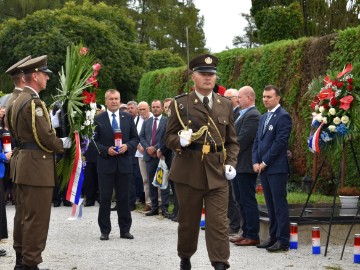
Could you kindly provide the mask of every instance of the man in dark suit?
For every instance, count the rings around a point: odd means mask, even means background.
[[[269,230],[270,238],[262,244],[257,245],[258,248],[266,248],[269,252],[286,251],[288,250],[290,234],[289,213],[288,205],[286,197],[287,193],[286,188],[289,169],[287,157],[287,152],[288,142],[292,126],[292,121],[290,115],[279,105],[280,97],[280,90],[275,86],[270,85],[265,87],[263,94],[263,103],[268,112],[261,117],[258,128],[252,151],[253,167],[254,171],[260,174],[260,178],[263,189],[270,222]]]
[[[237,175],[232,182],[236,201],[241,209],[243,220],[241,236],[229,240],[239,246],[253,246],[259,243],[259,215],[258,206],[255,195],[256,193],[256,183],[257,173],[254,172],[252,164],[252,151],[253,143],[258,127],[259,120],[261,115],[255,106],[255,91],[249,86],[244,86],[239,90],[237,95],[240,108],[238,117],[235,120],[235,127],[237,135],[237,139],[240,145],[240,150],[238,155],[236,169]]]
[[[146,169],[148,174],[149,180],[149,192],[152,205],[150,210],[145,216],[150,216],[159,215],[158,188],[152,185],[153,178],[154,178],[159,161],[159,159],[157,156],[157,150],[161,148],[164,144],[164,137],[166,129],[167,121],[167,117],[162,115],[163,109],[163,103],[159,100],[154,100],[152,103],[152,110],[153,116],[146,120],[143,125],[140,134],[140,143],[145,150],[144,153],[144,159],[146,163]],[[168,211],[169,197],[169,186],[165,189],[161,189],[161,199],[162,201],[161,206],[162,214],[167,217],[169,215]]]
[[[110,212],[112,193],[115,187],[117,206],[118,222],[120,229],[120,238],[131,239],[135,238],[130,233],[130,229],[132,222],[131,213],[129,207],[129,186],[133,172],[132,157],[139,142],[139,138],[137,132],[132,116],[128,113],[119,111],[120,105],[120,91],[113,89],[108,89],[105,94],[105,102],[107,109],[105,112],[101,113],[95,118],[96,124],[94,140],[99,150],[99,155],[97,161],[97,168],[99,185],[100,203],[98,218],[98,222],[101,233],[100,240],[108,240],[111,229]],[[122,145],[117,149],[114,145],[114,130],[120,129],[122,133]]]
[[[235,168],[237,155],[239,150],[233,120],[233,108],[229,100],[213,92],[216,79],[216,68],[218,60],[214,55],[204,54],[191,59],[189,67],[192,71],[192,78],[194,82],[195,90],[188,94],[179,95],[170,106],[171,113],[168,124],[165,139],[167,147],[176,152],[171,167],[169,178],[175,182],[179,203],[178,222],[179,220],[177,252],[180,259],[180,270],[192,269],[190,259],[197,249],[201,215],[203,205],[205,205],[206,217],[206,242],[209,258],[213,267],[217,270],[223,270],[229,268],[229,261],[230,251],[228,233],[228,222],[227,213],[229,193],[229,185],[228,181],[234,178],[236,174]]]

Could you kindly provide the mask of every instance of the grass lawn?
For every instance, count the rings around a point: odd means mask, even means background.
[[[305,204],[308,194],[303,192],[289,192],[287,195],[287,199],[289,204]],[[333,200],[333,196],[327,196],[316,193],[315,193],[311,195],[309,202],[310,204],[317,203],[324,203],[331,204]],[[257,193],[256,196],[258,204],[265,204],[265,199],[263,194],[261,193]],[[336,202],[339,203],[339,199],[337,197]]]

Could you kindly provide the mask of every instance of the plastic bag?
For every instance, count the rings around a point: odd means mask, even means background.
[[[160,159],[157,169],[155,173],[154,178],[152,184],[153,186],[158,187],[161,189],[166,189],[168,186],[168,178],[169,170],[166,164],[164,159]]]

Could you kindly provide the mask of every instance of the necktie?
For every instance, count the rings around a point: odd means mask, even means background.
[[[263,134],[264,134],[266,130],[268,124],[272,116],[273,112],[268,112],[265,122],[264,121]]]
[[[119,129],[119,127],[118,122],[117,122],[115,113],[113,113],[112,116],[113,117],[112,122],[112,127],[115,131],[115,129]]]
[[[159,120],[155,117],[153,121],[152,135],[151,140],[151,146],[154,146],[156,144],[156,140],[157,124],[157,120]]]
[[[205,96],[203,99],[203,103],[208,112],[210,112],[211,108],[210,110],[209,103],[209,98]]]
[[[239,112],[239,116],[236,118],[235,123],[236,124],[240,119],[245,112],[246,111],[242,110]]]

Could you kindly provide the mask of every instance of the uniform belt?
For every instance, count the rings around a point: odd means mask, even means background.
[[[21,151],[22,150],[41,150],[41,148],[35,143],[20,143],[19,147]]]
[[[203,144],[195,143],[193,143],[187,146],[187,148],[191,150],[200,151],[204,150],[203,149]],[[210,151],[211,153],[220,152],[224,149],[223,148],[221,145],[216,147],[215,149],[215,145],[211,144],[210,147]]]

